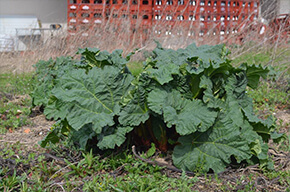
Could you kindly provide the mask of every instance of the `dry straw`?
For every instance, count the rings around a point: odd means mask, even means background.
[[[141,48],[147,50],[152,50],[155,46],[154,40],[158,40],[164,47],[174,49],[183,48],[194,42],[198,45],[224,43],[231,47],[232,57],[234,59],[246,53],[258,54],[264,52],[271,52],[272,59],[270,65],[284,64],[290,60],[289,47],[289,37],[285,36],[285,31],[289,31],[289,27],[282,23],[274,30],[273,26],[265,24],[267,30],[261,35],[259,35],[262,25],[260,21],[249,22],[249,20],[244,22],[243,30],[223,35],[218,34],[213,35],[215,28],[209,29],[207,33],[202,36],[198,35],[194,38],[188,34],[190,31],[186,31],[177,25],[173,26],[169,29],[165,29],[164,25],[162,22],[157,23],[149,30],[145,33],[141,26],[142,18],[138,18],[137,24],[133,26],[128,20],[123,18],[113,23],[105,20],[102,25],[98,27],[88,25],[73,35],[68,35],[66,30],[58,31],[57,35],[50,36],[46,36],[38,41],[28,46],[29,50],[20,52],[16,51],[0,52],[0,73],[10,72],[17,73],[27,72],[35,70],[31,66],[41,59],[45,60],[63,55],[67,55],[74,56],[78,48],[91,47],[97,47],[103,50],[111,51],[115,49],[123,49],[125,55],[136,48]],[[142,55],[140,54],[133,58],[138,60],[142,59]],[[194,31],[197,32],[200,30],[195,28]],[[162,29],[162,35],[158,30]],[[280,63],[275,63],[278,59]],[[134,33],[131,32],[134,28]]]

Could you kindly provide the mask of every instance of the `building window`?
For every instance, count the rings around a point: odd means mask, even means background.
[[[102,0],[95,0],[94,3],[95,4],[102,4]]]
[[[225,20],[225,16],[221,16],[221,19],[219,20],[224,21]]]
[[[148,5],[149,3],[149,1],[147,0],[143,0],[142,3],[144,5]]]
[[[258,3],[256,2],[254,2],[254,7],[257,7],[258,5]]]
[[[204,31],[201,30],[199,33],[199,35],[201,38],[204,34]]]
[[[195,34],[195,32],[193,31],[189,31],[188,34],[188,36],[194,36]]]
[[[133,20],[134,19],[137,19],[137,15],[133,14],[135,15],[132,15]]]
[[[232,2],[228,1],[228,7],[230,7],[231,3]]]
[[[113,0],[112,3],[113,4],[117,4],[117,0]]]
[[[90,14],[88,13],[83,13],[82,12],[81,17],[86,18],[90,17]]]
[[[207,16],[207,20],[210,21],[211,19],[211,17],[209,16]]]
[[[82,0],[82,2],[80,3],[89,4],[90,2],[90,0]]]
[[[230,20],[230,16],[227,16],[227,20],[229,21]]]
[[[208,6],[211,6],[211,1],[208,1]]]
[[[155,30],[154,32],[157,34],[161,34],[161,30]]]
[[[200,6],[204,6],[205,5],[205,1],[203,0],[200,1]]]
[[[178,5],[184,5],[184,0],[178,0]]]
[[[225,6],[226,4],[226,2],[225,1],[221,1],[221,6]]]
[[[137,5],[138,1],[137,3],[137,0],[132,0],[132,5]]]
[[[167,15],[166,18],[166,20],[172,20],[173,19],[171,15]]]
[[[166,4],[169,5],[173,5],[173,0],[167,0]]]
[[[217,19],[217,17],[215,16],[213,16],[213,21],[216,21]]]
[[[123,14],[122,17],[122,18],[126,18],[124,19],[128,18],[128,15],[127,14]]]
[[[217,1],[214,1],[214,6],[217,6]]]
[[[147,20],[148,18],[149,20],[149,16],[147,15],[143,15],[143,19]]]
[[[180,15],[176,17],[178,18],[176,19],[180,20],[184,20],[184,16],[182,15]]]
[[[94,16],[94,18],[102,18],[102,14],[100,13],[95,13]]]
[[[76,17],[78,15],[75,13],[69,13],[69,17]]]
[[[167,35],[171,35],[172,34],[171,31],[168,30],[164,33]]]
[[[189,18],[187,18],[191,21],[195,21],[196,19],[196,17],[192,15],[189,15]]]
[[[205,20],[205,16],[200,16],[200,21],[204,21]]]
[[[195,6],[196,5],[196,1],[192,0],[190,0],[189,3],[191,5]]]
[[[161,15],[155,15],[155,20],[161,20]]]
[[[156,0],[155,4],[158,5],[162,5],[162,0]]]
[[[126,0],[122,0],[122,4],[127,4],[129,2]]]

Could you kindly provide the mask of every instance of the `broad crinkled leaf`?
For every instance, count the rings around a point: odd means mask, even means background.
[[[50,94],[53,87],[53,83],[51,82],[45,82],[47,83],[42,83],[37,86],[33,91],[31,95],[31,96],[33,99],[32,103],[36,106],[46,105],[49,99]]]
[[[259,118],[254,114],[252,105],[250,103],[248,106],[244,106],[243,109],[243,111],[247,119],[252,125],[253,126],[256,133],[260,135],[265,142],[269,142],[268,141],[271,137],[271,133],[275,131],[274,121],[273,121],[272,117],[268,117],[268,118],[264,120],[260,118]]]
[[[37,106],[42,106],[46,107],[48,101],[51,95],[51,91],[55,85],[55,83],[56,79],[61,77],[69,71],[70,71],[76,68],[75,66],[76,62],[75,60],[74,60],[70,57],[59,57],[54,60],[52,59],[47,60],[49,61],[40,61],[35,65],[38,83],[31,94],[31,96],[33,99],[33,104]]]
[[[92,66],[94,65],[98,66],[98,62],[95,57],[100,51],[100,49],[96,48],[85,48],[83,49],[79,49],[77,53],[77,54],[81,54],[82,56],[81,63],[84,64],[88,64]]]
[[[158,114],[163,114],[164,120],[167,124],[168,128],[175,124],[176,130],[179,134],[183,135],[187,135],[193,133],[198,130],[203,132],[210,128],[214,123],[218,113],[214,111],[207,108],[201,101],[197,100],[190,100],[182,98],[181,94],[177,91],[168,91],[160,89],[156,89],[149,93],[148,98],[148,105],[151,110]]]
[[[219,108],[223,106],[224,104],[224,103],[218,96],[214,96],[213,91],[213,84],[210,78],[205,76],[203,76],[199,79],[201,79],[199,86],[201,88],[205,89],[203,93],[204,94],[202,100],[203,98],[203,102],[206,103],[209,108]]]
[[[99,137],[97,137],[99,141],[97,145],[100,149],[114,149],[116,145],[118,147],[122,145],[126,139],[126,134],[133,130],[133,127],[125,127],[117,126],[116,128],[114,127],[104,127],[102,133],[97,136]]]
[[[119,118],[120,123],[125,126],[138,126],[141,122],[144,123],[148,118],[149,120],[149,112],[147,106],[145,93],[139,90],[139,91],[136,92],[133,99],[121,110]]]
[[[60,79],[57,87],[53,91],[54,96],[64,102],[72,103],[72,107],[66,118],[68,119],[70,125],[77,131],[85,125],[92,123],[93,129],[97,134],[101,132],[102,127],[109,125],[110,126],[114,125],[113,117],[120,112],[120,108],[119,103],[124,95],[125,95],[130,88],[132,79],[133,77],[128,74],[122,74],[119,69],[109,66],[105,66],[103,69],[99,68],[93,68],[87,75],[84,70],[75,70],[65,75]]]
[[[160,115],[162,115],[163,111],[163,108],[165,108],[167,104],[166,101],[168,96],[167,95],[167,91],[165,90],[160,89],[158,90],[154,90],[149,93],[147,100],[149,108],[156,113]]]
[[[245,63],[244,63],[238,68],[240,68],[246,71],[246,74],[248,82],[248,86],[254,89],[256,89],[258,87],[260,78],[261,77],[265,79],[266,79],[267,75],[270,70],[266,67],[264,67],[261,65],[248,65]]]
[[[188,58],[198,57],[203,63],[208,65],[209,64],[213,62],[216,63],[223,63],[224,61],[223,55],[224,57],[223,51],[224,45],[222,44],[217,45],[213,46],[207,45],[203,45],[199,47],[198,48],[195,44],[191,44],[186,48],[184,50],[180,49],[177,51],[181,51],[187,54],[188,56]]]
[[[86,124],[80,129],[76,131],[77,130],[72,130],[71,135],[71,139],[73,142],[77,142],[80,146],[81,149],[86,150],[86,148],[88,140],[92,139],[97,134],[93,131],[92,126],[92,124]]]
[[[51,119],[57,120],[60,119],[62,120],[65,119],[70,111],[70,109],[74,106],[70,103],[62,101],[64,100],[57,99],[57,98],[53,96],[48,101],[47,105],[44,110],[44,114],[46,115],[46,118]]]
[[[219,118],[219,119],[214,126],[205,132],[201,133],[196,133],[189,135],[180,137],[178,141],[181,144],[174,148],[173,157],[173,161],[176,166],[185,170],[195,171],[201,169],[201,171],[206,172],[210,169],[217,173],[223,171],[227,165],[231,162],[231,156],[234,155],[238,162],[251,157],[251,152],[248,146],[247,141],[240,137],[241,132],[240,132],[238,127],[233,124],[231,119],[229,118],[230,114],[229,114]]]
[[[111,53],[110,53],[107,51],[101,51],[97,48],[85,48],[83,49],[79,49],[79,51],[77,53],[82,55],[81,63],[80,67],[82,64],[83,66],[88,64],[89,65],[92,67],[96,66],[102,68],[107,65],[116,67],[120,69],[124,69],[125,66],[128,61],[128,60],[122,57],[122,55],[123,51],[119,49],[115,50]]]
[[[162,65],[157,69],[153,68],[149,69],[148,70],[152,78],[156,79],[161,85],[162,85],[169,82],[174,79],[173,78],[172,75],[180,73],[179,72],[179,67],[176,65],[172,63],[170,63],[166,65]]]

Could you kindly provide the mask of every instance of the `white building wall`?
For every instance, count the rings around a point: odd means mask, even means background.
[[[19,46],[22,41],[18,38],[15,37],[22,34],[16,34],[16,28],[39,28],[40,23],[42,28],[50,28],[50,24],[61,24],[62,28],[59,30],[52,30],[54,31],[46,30],[41,30],[41,36],[43,41],[45,41],[53,36],[58,36],[66,34],[67,20],[67,0],[0,0],[0,17],[2,17],[2,21],[0,21],[0,53],[3,46],[11,48],[13,43],[16,50],[20,50],[22,46]],[[29,18],[36,18],[36,22],[35,26],[21,26],[21,23],[26,23],[22,19]],[[33,31],[33,35],[37,37],[36,33],[40,31]],[[18,30],[19,33],[23,32]],[[9,18],[15,18],[12,20]],[[27,43],[28,42],[22,42]]]
[[[50,25],[50,24],[54,24],[58,23],[64,25],[66,24],[67,18],[67,0],[0,0],[0,15],[22,15],[35,16],[40,20],[43,25],[43,27],[46,27]]]
[[[290,0],[280,0],[279,4],[278,13],[279,14],[290,14]]]

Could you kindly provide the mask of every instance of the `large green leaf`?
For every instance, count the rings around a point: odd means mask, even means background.
[[[224,103],[219,93],[220,90],[214,90],[213,84],[210,78],[204,75],[199,79],[201,79],[200,82],[199,87],[205,90],[203,92],[203,97],[202,99],[204,103],[206,103],[209,108],[220,108],[225,105],[224,104]],[[217,92],[216,96],[215,94],[214,96],[214,92]],[[221,87],[220,89],[222,89]]]
[[[240,137],[241,132],[240,132],[238,127],[234,125],[232,120],[228,117],[232,114],[228,114],[226,115],[222,115],[212,128],[203,133],[197,132],[193,134],[185,136],[180,137],[178,141],[181,144],[174,148],[173,157],[174,164],[180,168],[185,169],[183,170],[198,171],[200,168],[202,172],[207,172],[210,168],[217,173],[223,171],[227,165],[231,162],[231,156],[233,155],[239,163],[242,160],[247,159],[251,157],[251,152],[248,146],[247,141]]]
[[[86,150],[88,140],[92,139],[96,134],[92,128],[92,124],[85,124],[81,129],[77,130],[72,130],[70,134],[71,134],[70,137],[71,141],[72,141],[79,144],[80,149],[85,150]]]
[[[81,54],[82,57],[80,62],[79,67],[86,67],[87,65],[91,67],[97,67],[102,68],[105,66],[110,65],[118,68],[123,69],[126,67],[126,64],[130,58],[130,55],[127,56],[127,58],[123,58],[122,55],[123,51],[119,49],[115,50],[111,53],[110,53],[107,51],[100,51],[100,49],[96,48],[85,48],[83,49],[79,49],[77,53],[77,54]]]
[[[217,114],[215,111],[208,109],[206,105],[204,105],[201,101],[197,100],[191,100],[183,98],[179,92],[174,90],[173,91],[169,90],[156,89],[149,93],[148,98],[148,105],[151,110],[158,114],[163,114],[164,120],[167,124],[168,127],[172,127],[172,125],[176,125],[176,130],[179,134],[183,135],[187,135],[193,133],[198,130],[199,131],[205,131],[211,127],[215,121]]]
[[[120,123],[125,126],[138,126],[141,122],[144,123],[149,117],[149,112],[146,101],[146,97],[145,92],[143,92],[139,90],[139,91],[136,92],[133,99],[123,108],[119,115],[120,115],[119,118]]]
[[[133,130],[133,127],[124,127],[118,126],[116,127],[104,127],[102,133],[98,135],[98,139],[99,141],[97,145],[100,149],[112,149],[116,147],[114,146],[118,146],[118,147],[122,145],[126,139],[126,134]]]
[[[84,70],[74,70],[60,78],[58,84],[54,90],[52,91],[55,97],[64,102],[71,103],[72,107],[66,117],[70,125],[76,130],[81,129],[84,125],[92,123],[92,127],[96,134],[101,133],[102,127],[114,125],[114,116],[119,113],[120,109],[119,103],[124,95],[127,93],[131,86],[132,76],[128,74],[122,74],[119,69],[113,67],[105,66],[103,69],[99,68],[93,68],[87,75]]]
[[[245,70],[248,82],[248,86],[254,89],[256,89],[258,87],[260,78],[261,77],[265,79],[266,79],[267,75],[269,72],[270,71],[269,68],[265,67],[264,67],[261,65],[249,65],[245,63],[244,63],[238,68]]]
[[[70,112],[70,111],[73,106],[72,104],[65,101],[59,99],[53,96],[48,100],[48,101],[47,105],[44,110],[44,114],[46,115],[46,118],[51,119],[57,120],[60,119],[62,120],[65,119]]]
[[[39,106],[43,105],[44,107],[46,106],[51,95],[51,91],[54,87],[57,79],[61,77],[68,72],[76,68],[75,64],[77,62],[70,57],[59,57],[54,60],[50,58],[47,62],[42,60],[33,66],[36,68],[36,72],[38,81],[38,83],[35,87],[35,88],[31,94],[33,101],[32,101],[34,105]]]
[[[180,73],[179,72],[179,67],[172,63],[167,64],[169,65],[163,65],[158,68],[159,69],[152,68],[148,69],[149,74],[150,72],[151,77],[155,79],[162,85],[169,82],[174,79],[173,78],[172,75]]]

